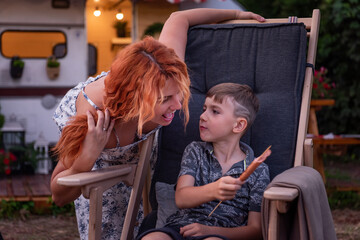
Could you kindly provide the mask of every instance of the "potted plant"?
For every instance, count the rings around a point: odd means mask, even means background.
[[[113,26],[116,29],[117,37],[126,37],[127,33],[127,23],[129,22],[125,21],[116,21]]]
[[[60,70],[60,61],[59,63],[54,55],[52,55],[47,59],[47,63],[46,68],[47,74],[49,78],[49,79],[53,80],[57,78],[58,78]]]
[[[17,79],[21,78],[25,64],[23,60],[21,60],[18,56],[14,56],[11,60],[10,65],[10,74],[13,79]]]
[[[159,36],[162,30],[164,24],[160,22],[156,22],[150,25],[145,29],[143,35],[143,39],[146,36],[151,36],[157,39],[158,39]]]
[[[17,165],[13,170],[14,174],[34,174],[37,167],[38,161],[38,156],[40,152],[39,150],[34,148],[34,146],[35,142],[32,142],[28,143],[23,146],[17,145],[19,146],[14,146],[10,148],[11,153],[15,156],[17,161]]]

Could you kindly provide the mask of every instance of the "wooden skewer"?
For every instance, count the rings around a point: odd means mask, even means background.
[[[213,213],[218,207],[222,202],[223,201],[220,201],[213,210],[212,210],[208,216],[209,218]]]
[[[258,158],[254,159],[254,160],[244,172],[239,177],[241,181],[245,181],[255,170],[262,162],[264,162],[267,157],[264,157],[264,154],[271,148],[271,144]],[[208,216],[209,218],[213,213],[223,201],[220,201],[216,206],[211,212]]]

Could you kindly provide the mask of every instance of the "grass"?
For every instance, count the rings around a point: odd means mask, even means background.
[[[352,191],[333,191],[328,194],[328,198],[329,204],[331,209],[343,209],[347,208],[355,210],[360,210],[360,196],[358,192]]]
[[[354,186],[353,189],[359,189],[360,185],[359,173],[360,171],[360,157],[356,149],[349,149],[350,151],[343,155],[336,155],[324,154],[323,158],[325,167],[325,174],[327,181],[326,186],[328,194],[328,198],[331,209],[343,209],[347,208],[355,210],[360,210],[360,192],[355,190],[349,191],[342,191],[336,190],[341,188],[341,184],[343,184],[351,189],[351,186]]]
[[[56,206],[52,201],[49,197],[49,208],[37,208],[35,203],[32,201],[28,201],[22,202],[11,200],[7,201],[5,200],[1,200],[0,205],[0,219],[10,219],[23,218],[21,219],[27,218],[30,214],[39,215],[49,215],[56,216],[61,215],[74,216],[75,212],[74,203],[71,203],[61,207]]]
[[[340,170],[341,169],[336,169],[332,171],[331,172],[327,170],[325,170],[325,173],[326,179],[332,179],[344,181],[349,181],[351,180],[351,176],[345,172]]]

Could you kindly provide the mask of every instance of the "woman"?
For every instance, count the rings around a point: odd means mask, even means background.
[[[87,239],[89,206],[88,201],[81,194],[80,188],[68,187],[58,185],[56,181],[61,177],[114,165],[138,161],[138,143],[144,140],[148,135],[152,134],[161,126],[169,125],[173,119],[175,111],[182,109],[185,115],[185,123],[188,119],[188,102],[190,95],[189,87],[190,83],[184,59],[188,28],[193,25],[218,22],[230,19],[246,19],[251,18],[261,21],[265,21],[262,17],[254,13],[235,10],[193,9],[173,13],[166,22],[161,33],[158,41],[149,37],[137,43],[131,44],[121,51],[112,64],[110,71],[81,83],[67,93],[54,114],[54,118],[62,132],[60,139],[55,149],[59,156],[59,161],[52,175],[51,182],[52,195],[54,202],[60,206],[75,200],[75,205],[78,224],[81,239]],[[130,190],[125,184],[120,183],[105,192],[103,196],[103,239],[119,239],[121,232]],[[140,207],[138,219],[140,222],[143,214]]]

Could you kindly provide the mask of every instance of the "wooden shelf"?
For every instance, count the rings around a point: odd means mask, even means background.
[[[125,37],[123,38],[112,38],[111,42],[113,46],[116,45],[127,45],[132,43],[132,38],[130,37]]]
[[[335,100],[333,99],[312,99],[311,102],[311,107],[326,106],[331,106],[335,105]]]

